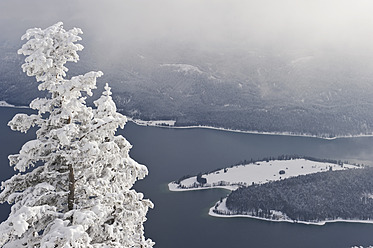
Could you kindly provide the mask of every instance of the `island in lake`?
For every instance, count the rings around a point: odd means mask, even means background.
[[[176,191],[196,190],[214,188],[224,188],[233,191],[224,199],[220,199],[210,210],[209,215],[220,217],[247,217],[275,221],[283,221],[312,224],[323,224],[338,221],[361,222],[373,223],[373,174],[373,168],[349,164],[345,162],[301,157],[282,156],[275,160],[267,159],[263,161],[253,161],[195,176],[186,176],[169,184],[169,190]]]

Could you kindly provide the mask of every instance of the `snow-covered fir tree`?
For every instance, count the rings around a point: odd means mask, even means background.
[[[96,80],[103,72],[91,72],[67,79],[65,63],[79,61],[77,52],[82,50],[83,46],[77,43],[80,39],[81,30],[77,28],[66,31],[64,25],[60,22],[43,30],[38,28],[28,30],[22,38],[28,40],[18,52],[26,56],[25,63],[21,66],[28,76],[35,76],[39,83],[39,90],[48,91],[48,97],[34,99],[29,106],[38,112],[30,115],[18,114],[7,124],[14,130],[25,132],[35,125],[37,138],[25,143],[18,154],[9,156],[10,164],[19,173],[2,183],[0,201],[12,204],[11,212],[7,220],[0,224],[0,247],[65,247],[151,247],[155,244],[144,236],[143,223],[149,207],[154,207],[150,200],[143,199],[143,194],[135,191],[132,187],[136,180],[144,178],[148,172],[146,167],[137,163],[129,156],[130,144],[122,135],[114,135],[118,127],[123,128],[126,122],[126,117],[117,112],[115,104],[111,97],[110,87],[106,85],[102,96],[94,102],[95,108],[88,107],[85,101],[96,87]]]

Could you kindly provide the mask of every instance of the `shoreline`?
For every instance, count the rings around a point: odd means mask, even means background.
[[[373,133],[369,134],[347,135],[340,135],[333,137],[326,137],[318,135],[304,134],[300,134],[289,132],[268,132],[250,131],[246,131],[242,130],[225,128],[209,126],[202,125],[188,126],[175,126],[176,121],[172,120],[142,121],[144,120],[135,119],[127,117],[129,121],[130,121],[140,126],[149,126],[165,128],[176,129],[208,129],[228,132],[249,134],[264,135],[285,136],[298,137],[317,138],[327,140],[333,140],[343,138],[354,138],[369,137],[373,137]],[[153,123],[165,123],[171,122],[175,124],[167,126]]]
[[[323,226],[329,223],[350,223],[369,224],[373,224],[373,220],[365,220],[351,219],[353,220],[346,219],[342,219],[326,220],[317,222],[307,221],[299,221],[291,219],[279,212],[281,214],[279,214],[277,219],[273,219],[261,217],[259,217],[247,214],[229,214],[230,210],[226,209],[225,202],[227,198],[225,198],[221,200],[223,201],[218,201],[214,206],[209,209],[208,215],[212,217],[227,218],[246,218],[255,219],[259,220],[272,222],[281,223],[301,224],[308,225]],[[215,208],[217,211],[220,206],[220,211],[224,211],[228,213],[227,214],[223,214],[223,213],[220,214],[213,211]]]
[[[177,129],[207,129],[228,132],[248,134],[263,135],[285,136],[296,137],[316,138],[326,140],[332,140],[344,138],[356,138],[373,137],[373,133],[368,134],[346,135],[340,135],[333,137],[327,137],[319,135],[306,134],[287,132],[271,132],[249,131],[245,130],[233,129],[218,127],[202,125],[186,126],[175,126],[176,122],[175,120],[155,120],[147,121],[136,119],[126,116],[128,121],[132,122],[137,125],[142,126],[148,126],[164,128]],[[18,108],[22,109],[23,108],[29,108],[29,106],[18,106],[7,103],[6,101],[0,100],[0,107]]]
[[[312,225],[321,226],[325,225],[329,223],[340,223],[338,222],[345,223],[350,223],[369,224],[373,224],[373,220],[349,220],[341,219],[329,220],[318,222],[295,221],[294,220],[280,219],[278,220],[270,219],[248,215],[241,214],[243,215],[235,214],[230,215],[218,214],[215,213],[211,210],[215,207],[211,207],[208,214],[209,215],[213,217],[226,218],[248,218],[261,220],[265,221],[276,222],[285,222],[295,224],[299,224]]]
[[[233,191],[239,188],[239,186],[214,186],[189,188],[182,189],[184,188],[177,188],[178,184],[174,183],[175,182],[171,182],[167,184],[168,188],[169,191],[174,192],[180,192],[193,191],[204,190],[219,189],[223,189],[229,191]]]
[[[10,104],[8,102],[1,100],[0,101],[0,107],[16,108],[30,108],[27,106],[18,106]]]
[[[316,173],[321,173],[332,170],[334,171],[358,169],[361,168],[350,164],[334,164],[330,162],[321,162],[309,160],[302,158],[296,158],[298,159],[279,160],[259,161],[243,165],[238,165],[203,174],[196,176],[191,176],[168,183],[168,187],[169,191],[174,192],[203,190],[214,189],[223,189],[231,192],[242,186],[253,185],[262,185],[274,181],[285,180],[288,178]],[[300,221],[289,218],[286,213],[276,210],[271,210],[265,215],[256,214],[249,212],[238,213],[230,210],[226,205],[227,196],[209,208],[208,215],[215,217],[227,218],[242,217],[267,221],[276,222],[285,222],[299,224],[315,225],[320,226],[329,223],[341,222],[373,224],[373,220],[345,219],[334,219],[319,221]]]

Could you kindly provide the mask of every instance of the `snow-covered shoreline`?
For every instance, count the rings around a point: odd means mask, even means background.
[[[18,106],[10,104],[8,102],[1,100],[0,103],[0,107],[4,107],[15,108],[30,108],[27,106]]]
[[[207,190],[212,189],[224,189],[229,191],[233,191],[237,189],[240,186],[218,186],[204,187],[192,188],[188,188],[182,189],[184,188],[178,188],[178,185],[173,182],[170,182],[168,185],[169,192],[170,191],[176,192],[189,191]]]
[[[133,119],[129,117],[127,117],[129,121],[130,121],[136,124],[136,125],[143,126],[147,126],[164,127],[174,127],[174,126],[176,122],[175,120],[156,120],[146,121],[138,119]]]
[[[210,216],[224,218],[248,218],[274,222],[284,222],[298,224],[313,225],[322,226],[328,223],[337,223],[341,222],[346,223],[356,223],[369,224],[373,224],[373,220],[361,220],[355,219],[357,220],[338,219],[321,221],[317,222],[297,221],[291,219],[279,212],[277,212],[277,215],[278,219],[272,219],[254,216],[249,214],[236,214],[230,213],[230,211],[226,208],[225,204],[226,198],[224,198],[220,203],[220,201],[216,203],[216,205],[210,208],[208,213]],[[224,214],[219,214],[213,211],[217,209],[226,213]]]
[[[158,120],[146,121],[138,119],[133,119],[128,117],[128,120],[138,125],[143,126],[153,126],[165,128],[184,129],[198,129],[196,128],[204,129],[208,129],[222,131],[238,133],[252,134],[265,135],[286,136],[299,137],[306,137],[323,139],[328,140],[333,140],[341,138],[348,138],[369,137],[373,137],[373,133],[371,134],[347,135],[340,135],[333,137],[328,137],[317,135],[305,134],[301,134],[289,132],[269,132],[249,131],[234,129],[225,128],[209,126],[202,125],[186,126],[175,126],[176,122],[175,120]]]
[[[181,129],[206,129],[222,131],[229,132],[249,134],[266,135],[283,136],[300,137],[317,138],[327,140],[333,140],[343,138],[354,138],[369,137],[373,137],[373,133],[369,134],[349,135],[340,135],[332,137],[328,137],[317,135],[306,134],[287,132],[269,132],[249,131],[234,129],[202,125],[186,126],[176,126],[176,120],[156,120],[146,121],[129,117],[126,118],[130,121],[140,126],[151,126],[164,128]],[[30,108],[27,106],[17,106],[10,104],[5,101],[0,101],[0,107],[23,108]]]

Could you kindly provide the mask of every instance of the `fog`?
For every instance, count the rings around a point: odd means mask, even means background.
[[[82,43],[85,47],[77,64],[69,63],[69,76],[81,74],[91,70],[102,70],[106,75],[98,83],[110,82],[117,106],[127,115],[142,119],[177,119],[181,125],[198,124],[226,127],[234,129],[288,131],[318,134],[356,134],[373,132],[373,101],[373,1],[367,0],[116,0],[98,1],[94,0],[0,0],[0,98],[16,104],[27,104],[39,94],[31,78],[27,79],[20,69],[23,57],[17,56],[16,51],[23,43],[20,38],[28,28],[37,27],[45,28],[63,20],[65,29],[79,27],[84,31]]]
[[[75,26],[83,28],[85,42],[94,45],[96,49],[119,49],[124,50],[132,48],[157,44],[168,44],[172,45],[185,44],[191,47],[224,49],[234,47],[249,49],[260,47],[270,47],[281,50],[296,49],[314,50],[332,48],[341,52],[373,52],[373,34],[373,2],[368,0],[259,0],[124,0],[120,1],[112,0],[103,1],[91,0],[67,0],[63,1],[47,0],[30,1],[26,0],[1,0],[0,5],[0,39],[12,41],[17,40],[29,27],[46,27],[63,20],[66,30]]]

